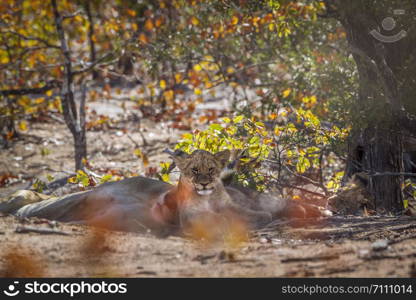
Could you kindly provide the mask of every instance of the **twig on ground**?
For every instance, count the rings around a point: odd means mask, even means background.
[[[295,257],[283,259],[281,261],[282,263],[301,262],[311,262],[323,260],[330,260],[337,259],[340,257],[339,254],[329,254],[331,255],[326,255],[307,257]]]
[[[46,228],[40,228],[28,226],[18,226],[15,231],[17,233],[32,233],[47,234],[51,234],[64,235],[68,236],[71,235],[70,233],[54,229]]]

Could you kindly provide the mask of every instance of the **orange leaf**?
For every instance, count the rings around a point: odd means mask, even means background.
[[[24,121],[20,121],[19,125],[19,129],[23,131],[26,131],[27,129],[27,122],[23,120]]]
[[[152,31],[154,27],[153,21],[151,19],[147,19],[144,26],[147,31]]]
[[[147,38],[146,34],[142,33],[139,35],[139,41],[143,43],[143,44],[147,44],[149,41],[148,36]]]
[[[291,89],[289,88],[283,91],[283,98],[287,98],[291,93]]]

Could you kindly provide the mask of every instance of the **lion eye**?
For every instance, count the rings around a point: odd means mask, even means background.
[[[209,168],[209,170],[208,170],[210,174],[213,174],[214,172],[214,168]]]
[[[192,173],[196,175],[197,173],[198,175],[198,169],[196,168],[192,168]]]

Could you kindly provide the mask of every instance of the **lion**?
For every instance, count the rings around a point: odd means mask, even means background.
[[[13,214],[19,217],[35,217],[78,224],[88,224],[114,230],[129,231],[142,231],[151,232],[156,234],[177,232],[190,226],[208,213],[215,215],[226,212],[226,216],[237,216],[252,228],[258,228],[266,225],[279,216],[299,214],[303,217],[307,216],[304,208],[285,199],[271,194],[261,193],[239,186],[224,186],[220,176],[230,160],[230,151],[226,150],[213,154],[203,150],[197,150],[190,154],[181,153],[172,157],[174,162],[181,172],[178,184],[174,185],[154,179],[138,176],[125,179],[120,181],[104,183],[92,190],[80,192],[59,197],[53,197],[26,190],[16,192],[6,200],[0,202],[0,212]]]

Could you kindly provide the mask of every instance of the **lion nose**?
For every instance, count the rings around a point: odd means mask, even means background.
[[[205,187],[209,184],[207,183],[199,183],[204,187],[202,188],[207,188]]]

